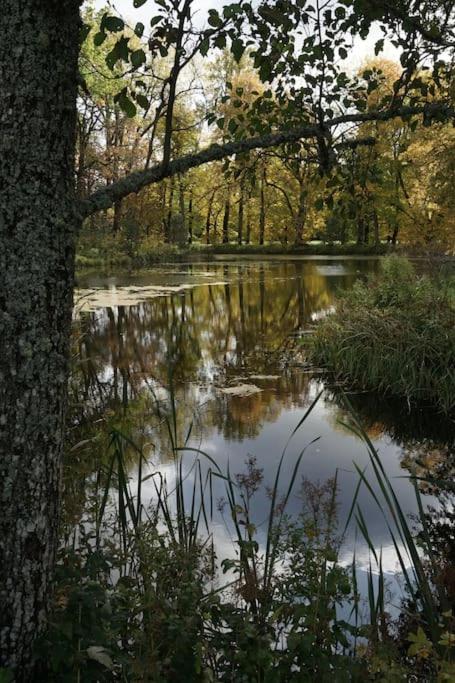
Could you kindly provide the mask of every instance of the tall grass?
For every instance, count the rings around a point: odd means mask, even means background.
[[[381,550],[376,547],[358,501],[359,490],[364,486],[375,502],[390,533],[412,607],[413,623],[422,630],[425,652],[451,666],[450,647],[443,644],[449,606],[445,592],[437,580],[437,566],[416,476],[411,478],[422,530],[420,546],[377,453],[354,413],[351,427],[364,441],[368,451],[372,477],[355,465],[359,479],[341,539],[336,539],[337,475],[326,489],[312,492],[319,505],[324,497],[323,522],[304,513],[293,519],[286,512],[289,501],[298,489],[302,462],[309,444],[298,453],[288,481],[282,482],[282,471],[291,441],[300,435],[320,396],[316,397],[297,424],[281,454],[269,496],[270,502],[262,544],[254,520],[254,496],[261,482],[261,472],[252,461],[246,476],[233,475],[229,467],[224,474],[212,456],[190,445],[191,428],[180,444],[177,426],[178,407],[172,394],[166,408],[157,404],[158,418],[166,423],[176,473],[170,486],[161,472],[148,470],[146,455],[126,433],[112,428],[104,467],[97,477],[94,534],[82,532],[83,545],[75,554],[65,555],[64,572],[63,588],[57,591],[59,606],[48,642],[56,661],[54,674],[46,668],[44,681],[70,680],[84,673],[84,680],[219,681],[312,681],[316,675],[322,680],[361,681],[370,664],[358,654],[367,636],[370,655],[387,645],[389,653],[380,655],[386,681],[389,674],[404,676],[410,662],[392,642]],[[349,526],[355,523],[372,556],[367,573],[368,630],[361,618],[357,576],[360,569],[354,552],[350,571],[338,563],[338,548]],[[212,532],[214,481],[224,485],[236,552],[222,562],[217,561]],[[352,604],[350,622],[338,618],[338,607]],[[153,484],[152,504],[144,506],[144,485]],[[227,573],[223,583],[214,583],[217,565]],[[134,481],[128,473],[135,459],[137,464]],[[353,412],[347,398],[346,409]]]
[[[313,362],[328,369],[337,380],[343,380],[349,385],[405,398],[408,402],[421,402],[430,404],[446,414],[455,410],[455,283],[450,277],[440,279],[417,275],[411,263],[403,258],[391,257],[384,260],[379,278],[365,283],[357,283],[352,290],[339,297],[336,312],[319,323],[310,341],[310,352]]]
[[[344,397],[345,407],[350,413],[354,424],[345,425],[365,442],[373,475],[371,481],[355,462],[354,466],[358,473],[360,483],[365,486],[378,508],[378,512],[383,518],[393,544],[408,594],[417,610],[423,626],[428,632],[435,647],[437,647],[441,634],[441,613],[449,610],[450,606],[446,593],[438,581],[438,561],[434,554],[417,477],[412,474],[409,478],[414,490],[418,519],[422,532],[417,543],[415,532],[412,528],[380,458],[368,435],[363,429],[354,412],[348,398]],[[354,497],[353,506],[358,527],[376,563],[378,572],[378,590],[376,596],[373,585],[371,562],[368,573],[368,594],[370,609],[370,622],[375,629],[379,628],[378,618],[379,614],[383,624],[385,620],[384,597],[384,574],[382,564],[382,551],[378,552],[370,535],[360,507],[357,503],[359,487]]]

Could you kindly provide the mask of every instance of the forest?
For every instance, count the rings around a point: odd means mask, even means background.
[[[159,245],[212,245],[234,243],[241,245],[300,245],[313,241],[370,246],[379,250],[384,243],[443,252],[453,248],[453,176],[454,136],[451,121],[443,117],[429,126],[428,117],[367,120],[335,126],[326,149],[317,138],[236,154],[209,165],[202,165],[117,200],[106,213],[96,214],[86,221],[80,240],[80,262],[87,265],[99,252],[146,261],[156,255]],[[395,103],[431,102],[451,91],[441,63],[435,73],[423,59],[410,76],[399,62],[382,56],[383,39],[379,39],[360,65],[351,67],[341,40],[337,50],[334,36],[347,11],[341,6],[335,16],[321,5],[316,15],[307,17],[314,27],[330,31],[318,50],[311,32],[305,42],[306,60],[295,45],[297,54],[282,56],[275,81],[266,75],[270,66],[250,47],[254,40],[237,41],[232,49],[217,12],[208,15],[215,48],[209,55],[207,35],[202,30],[198,38],[202,46],[193,45],[194,26],[191,14],[183,15],[180,40],[193,46],[178,65],[167,45],[146,51],[142,23],[128,26],[89,6],[83,18],[89,31],[80,56],[83,82],[77,132],[77,192],[81,198],[132,173],[158,163],[166,142],[169,102],[162,97],[171,76],[176,80],[169,147],[172,158],[196,154],[206,146],[271,132],[286,120],[286,126],[301,122],[304,110],[311,122],[316,108],[332,104],[332,117],[354,105],[359,111],[395,107]],[[119,45],[123,38],[133,68],[125,68]],[[165,16],[156,20],[158,43],[166,33]],[[304,78],[306,87],[300,87],[297,103],[295,82]],[[266,33],[268,13],[264,9],[262,30]],[[321,172],[322,165],[330,166],[330,173]],[[116,32],[99,30],[110,25]]]
[[[454,531],[455,383],[455,2],[448,0],[2,0],[0,30],[0,683],[109,681],[273,683],[320,681],[455,681],[455,552]]]

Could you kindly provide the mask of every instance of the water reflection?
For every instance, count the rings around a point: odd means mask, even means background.
[[[172,476],[168,423],[162,417],[172,409],[176,442],[203,449],[225,469],[229,460],[233,472],[242,470],[246,456],[253,455],[264,472],[264,483],[271,484],[285,443],[311,401],[323,387],[320,380],[304,370],[301,338],[317,318],[332,307],[337,290],[351,287],[356,279],[377,268],[376,260],[303,259],[298,261],[222,263],[174,266],[135,275],[121,274],[115,277],[87,276],[79,281],[83,288],[137,285],[192,285],[175,294],[159,296],[136,305],[105,308],[81,314],[75,324],[76,365],[73,376],[73,442],[88,443],[85,467],[78,490],[83,490],[83,478],[89,475],[96,448],[101,459],[106,443],[98,434],[113,424],[123,429],[149,454],[150,468],[159,467]],[[340,493],[340,519],[342,524],[350,508],[357,481],[353,460],[363,467],[369,467],[365,444],[339,423],[347,418],[334,393],[329,387],[290,446],[283,470],[283,483],[290,477],[297,454],[317,437],[322,437],[307,448],[301,473],[312,482],[325,482],[338,470]],[[353,400],[395,486],[404,510],[414,511],[414,493],[403,475],[402,466],[433,437],[420,420],[413,427],[408,419],[395,420],[393,404],[374,404],[363,394]],[[377,545],[391,546],[385,526],[370,495],[362,490],[358,500]],[[228,395],[220,389],[241,384],[253,385],[259,390],[247,396]],[[259,530],[269,505],[265,491],[256,497],[256,518]],[[446,448],[454,433],[449,424],[447,435],[437,426],[438,448]],[[346,542],[346,554],[353,548],[353,531]],[[222,483],[213,495],[222,496]],[[300,504],[293,499],[290,512]],[[215,519],[220,528],[223,520]]]

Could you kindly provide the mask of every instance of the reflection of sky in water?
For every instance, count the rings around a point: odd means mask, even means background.
[[[354,466],[354,462],[363,470],[370,481],[374,484],[374,477],[366,446],[362,441],[347,431],[327,427],[332,421],[333,407],[325,403],[322,397],[307,420],[293,438],[287,450],[281,473],[281,493],[285,491],[300,451],[307,446],[301,465],[297,488],[302,476],[314,482],[323,482],[332,477],[338,469],[339,506],[338,511],[340,529],[344,528],[351,506],[358,479]],[[228,460],[232,476],[244,470],[244,461],[250,455],[257,456],[257,466],[263,469],[264,483],[272,484],[286,440],[283,435],[289,435],[302,417],[302,409],[291,408],[281,412],[276,422],[265,424],[256,438],[246,438],[242,441],[225,439],[216,428],[206,432],[201,444],[199,439],[187,445],[192,448],[200,448],[216,460],[223,472],[227,470]],[[404,512],[416,513],[415,495],[400,464],[401,449],[388,438],[373,440]],[[383,548],[383,570],[391,572],[398,567],[390,536],[381,512],[369,492],[362,486],[357,500],[368,525],[368,530],[378,549]],[[263,488],[254,497],[252,520],[258,526],[258,542],[264,543],[267,516],[270,506],[270,501]],[[355,541],[355,523],[351,522],[342,549],[341,560],[351,559]],[[226,534],[221,516],[214,506],[214,533],[222,547],[227,549]],[[360,565],[367,566],[369,554],[361,535],[357,532],[356,552]],[[174,466],[168,462],[160,466],[156,459],[151,468],[159,467],[166,476],[171,491],[174,479]],[[224,483],[214,478],[213,490],[215,499],[225,496]],[[292,514],[298,513],[302,507],[298,497],[294,496],[290,501],[287,510]],[[186,493],[190,498],[193,485],[193,477],[190,473],[185,485]],[[188,468],[196,456],[189,450],[184,456]],[[145,494],[153,498],[153,486],[150,485]],[[200,456],[203,470],[207,470],[205,458]],[[378,486],[374,485],[375,492],[379,493]],[[318,441],[310,443],[319,437]]]
[[[337,290],[352,286],[356,278],[378,267],[375,260],[347,259],[302,259],[295,261],[208,263],[157,268],[150,271],[108,278],[88,275],[81,278],[81,288],[91,288],[190,284],[194,287],[128,307],[124,306],[87,313],[81,318],[80,381],[84,400],[97,405],[98,415],[106,411],[132,415],[141,410],[142,434],[133,430],[132,437],[155,441],[153,464],[168,476],[170,488],[174,469],[167,456],[166,429],[158,426],[150,405],[141,404],[145,387],[154,387],[160,399],[164,399],[171,375],[178,408],[177,433],[182,446],[191,421],[195,424],[189,445],[207,452],[225,473],[229,461],[232,474],[243,470],[246,457],[253,455],[264,474],[264,485],[271,485],[286,441],[322,385],[300,366],[301,349],[298,340],[324,312],[331,309]],[[358,480],[354,462],[374,481],[366,445],[337,421],[346,415],[326,391],[288,447],[281,474],[282,489],[288,484],[298,453],[308,444],[299,473],[310,481],[323,483],[338,471],[339,526],[343,529]],[[388,436],[381,415],[370,415],[367,429],[406,514],[416,512],[415,494],[400,463],[403,452],[403,440]],[[384,571],[393,572],[397,564],[382,512],[363,485],[357,498],[376,548],[382,547]],[[229,533],[215,504],[213,530],[220,556],[233,554]],[[263,544],[266,519],[270,503],[263,489],[254,497],[253,520],[258,526],[258,541]],[[226,396],[220,389],[248,382],[262,390],[250,397]],[[355,523],[351,523],[343,545],[342,558],[349,562],[354,545]],[[368,551],[358,533],[355,553],[364,567],[368,564]],[[218,479],[213,487],[215,500],[224,496],[224,484]],[[143,502],[154,496],[151,480],[144,484]],[[297,514],[301,503],[296,495],[290,500],[288,511]],[[189,495],[192,488],[192,474],[184,484]],[[191,463],[195,455],[188,453],[184,459]],[[359,408],[367,402],[358,397]]]

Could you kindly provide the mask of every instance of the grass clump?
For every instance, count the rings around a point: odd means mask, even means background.
[[[453,412],[455,405],[455,285],[453,277],[418,275],[410,261],[393,256],[383,260],[379,277],[363,282],[358,282],[351,291],[340,296],[336,312],[323,320],[317,327],[311,341],[311,361],[328,369],[334,376],[362,389],[373,390],[405,398],[408,402],[424,402],[447,414]]]

